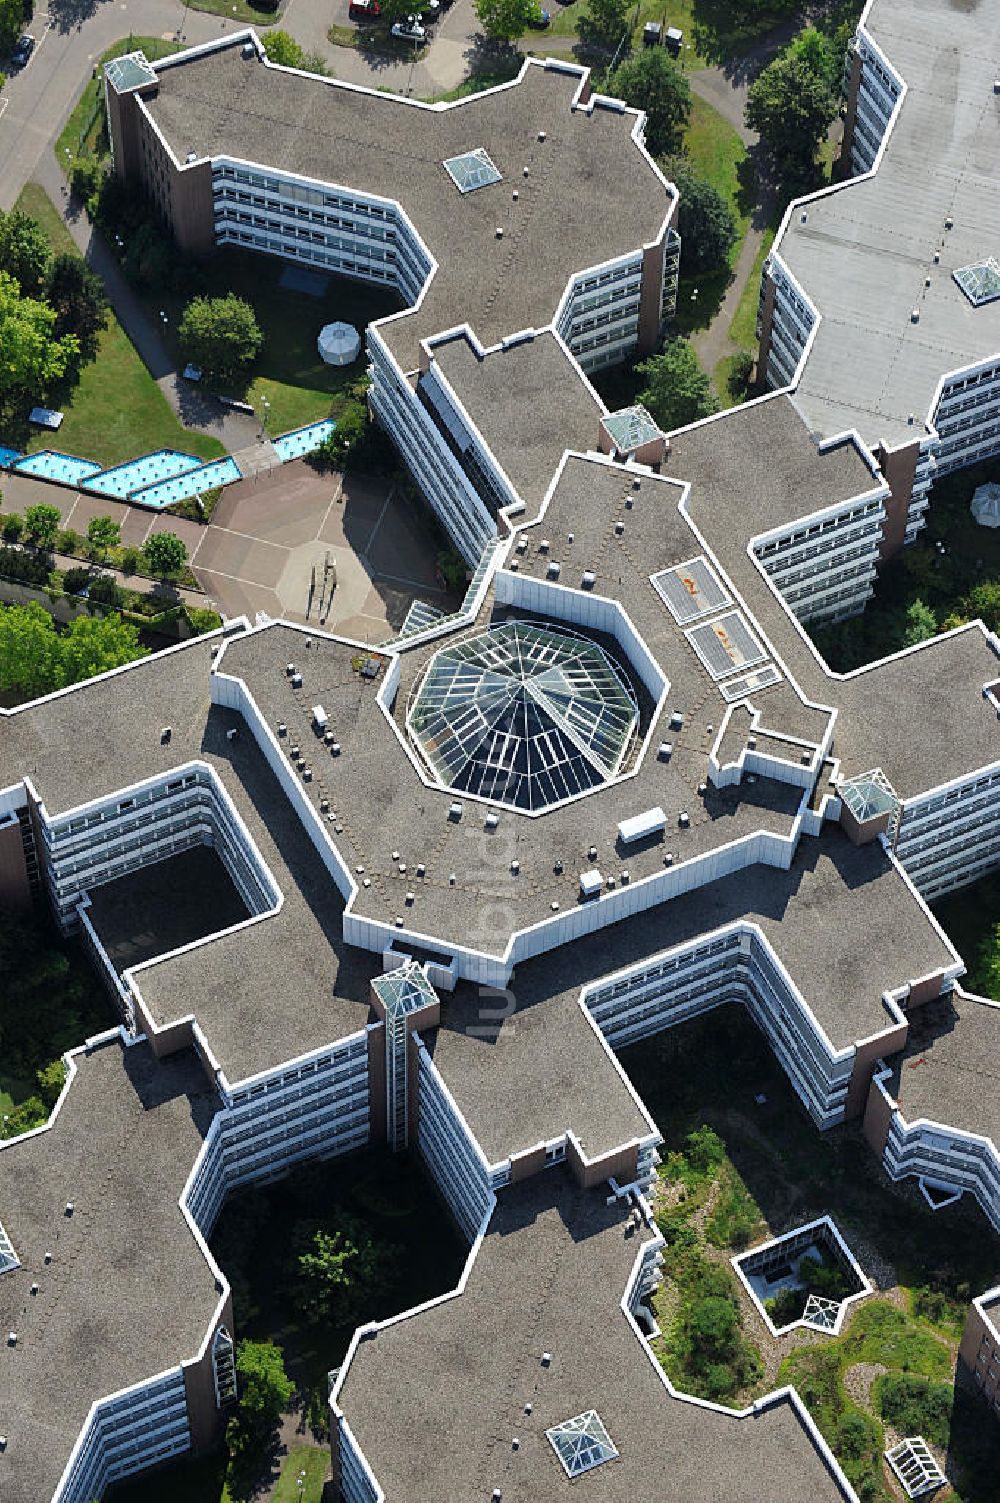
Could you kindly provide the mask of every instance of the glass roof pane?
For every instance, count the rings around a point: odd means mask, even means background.
[[[14,1269],[20,1266],[10,1240],[1,1222],[0,1224],[0,1274]]]
[[[601,647],[570,632],[524,621],[513,621],[442,649],[433,658],[408,710],[407,725],[433,773],[448,787],[526,810],[535,810],[595,786],[618,774],[638,726],[638,706],[631,687]]]
[[[607,415],[603,420],[604,427],[620,452],[630,452],[653,439],[661,436],[661,431],[644,407],[640,405],[633,405]]]
[[[700,556],[651,576],[651,582],[677,622],[684,625],[731,603],[731,599],[715,572],[704,557]]]
[[[705,666],[716,680],[736,670],[764,660],[766,655],[741,613],[734,611],[714,621],[689,629],[685,634]]]
[[[978,306],[1000,298],[1000,266],[994,256],[984,261],[964,267],[953,272],[953,278],[974,306]]]
[[[402,966],[374,979],[372,984],[388,1015],[392,1017],[401,1017],[427,1005],[438,1001],[437,993],[420,966],[412,962],[407,962]]]
[[[545,1431],[568,1476],[572,1479],[618,1456],[617,1449],[613,1444],[604,1425],[596,1411],[590,1410]]]
[[[502,176],[484,148],[477,148],[447,160],[443,164],[455,184],[463,194],[467,193],[502,180]]]
[[[141,85],[156,81],[156,75],[141,51],[137,51],[112,60],[105,64],[105,75],[117,92],[123,92]]]
[[[896,795],[881,769],[875,769],[842,783],[839,789],[840,796],[857,819],[864,821],[895,810],[898,804]]]

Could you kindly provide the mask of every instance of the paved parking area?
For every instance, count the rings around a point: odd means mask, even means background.
[[[84,535],[91,517],[110,514],[120,523],[123,543],[140,547],[152,532],[172,531],[185,542],[193,568],[210,603],[226,617],[258,613],[318,626],[369,644],[384,641],[398,630],[413,599],[420,597],[448,611],[457,603],[439,588],[436,565],[437,544],[409,502],[389,482],[320,472],[299,460],[225,489],[209,526],[13,474],[4,476],[2,510],[21,512],[42,501],[58,507],[65,525]]]

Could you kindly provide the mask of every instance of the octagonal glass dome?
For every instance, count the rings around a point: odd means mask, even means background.
[[[619,669],[597,644],[562,628],[518,620],[499,625],[478,636],[446,646],[433,657],[410,705],[407,718],[409,730],[433,774],[448,788],[532,813],[598,786],[619,773],[640,721],[635,694]]]

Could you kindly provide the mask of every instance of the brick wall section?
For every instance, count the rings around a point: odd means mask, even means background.
[[[758,344],[758,353],[754,378],[757,383],[761,383],[765,380],[770,350],[771,332],[776,295],[775,287],[771,278],[764,273],[764,300],[761,312],[761,327]]]
[[[613,1151],[589,1164],[585,1163],[571,1137],[567,1145],[567,1162],[577,1181],[585,1188],[592,1188],[605,1182],[613,1176],[621,1184],[633,1182],[637,1178],[638,1166],[638,1144],[632,1144]]]
[[[880,1090],[872,1083],[869,1088],[869,1093],[863,1120],[863,1131],[866,1139],[881,1162],[888,1136],[892,1117],[892,1108]]]
[[[15,819],[10,824],[0,829],[0,909],[11,909],[22,911],[31,905],[31,892],[24,852],[20,823]]]
[[[919,452],[919,439],[914,439],[913,443],[892,451],[879,446],[875,450],[876,457],[891,493],[886,502],[886,512],[879,552],[879,562],[890,558],[902,549],[916,466]]]
[[[850,73],[845,107],[842,143],[838,159],[834,164],[832,176],[834,181],[844,181],[852,175],[851,156],[854,129],[857,112],[857,103],[862,70],[861,55],[855,48],[850,51]]]
[[[197,1454],[209,1448],[218,1438],[226,1417],[226,1412],[217,1409],[212,1358],[212,1338],[207,1342],[205,1353],[201,1359],[184,1366],[184,1378],[193,1451]],[[232,1299],[229,1293],[221,1318],[213,1328],[213,1338],[219,1325],[224,1325],[231,1335],[234,1333]]]
[[[894,1055],[905,1046],[908,1030],[908,1023],[904,1022],[873,1039],[857,1046],[845,1104],[845,1120],[860,1117],[865,1111],[870,1092],[871,1079],[878,1059]]]

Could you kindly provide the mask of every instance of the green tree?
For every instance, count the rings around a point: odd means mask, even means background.
[[[933,637],[937,633],[938,627],[935,614],[923,601],[918,598],[911,603],[906,612],[906,624],[903,636],[903,646],[908,647],[918,644]]]
[[[248,1434],[258,1438],[270,1435],[277,1426],[282,1413],[292,1398],[294,1387],[285,1370],[282,1350],[276,1343],[243,1341],[237,1345],[236,1368],[239,1397],[236,1423]]]
[[[54,332],[57,339],[67,335],[75,336],[79,344],[79,365],[96,359],[100,334],[108,325],[108,304],[101,278],[77,254],[60,254],[54,258],[49,274],[45,299],[56,314]]]
[[[491,40],[510,44],[520,38],[528,28],[531,21],[537,17],[540,7],[536,0],[475,0],[475,10],[484,34]]]
[[[691,92],[686,74],[663,48],[644,49],[618,66],[608,78],[607,91],[610,95],[622,98],[631,106],[644,111],[646,115],[645,136],[648,150],[655,157],[679,153],[691,108]]]
[[[61,1059],[57,1059],[36,1071],[36,1082],[38,1095],[46,1109],[51,1112],[63,1088],[66,1078],[66,1068]]]
[[[661,353],[653,356],[637,367],[638,373],[646,378],[647,385],[638,398],[665,432],[684,426],[713,413],[717,407],[707,375],[702,370],[694,350],[686,340],[678,337],[667,341]]]
[[[52,548],[61,524],[61,514],[56,506],[48,503],[37,503],[25,508],[25,526],[27,538],[40,548],[47,549]]]
[[[17,41],[24,18],[25,11],[24,0],[0,0],[0,56],[8,56]]]
[[[223,297],[195,297],[187,305],[180,320],[178,338],[185,358],[197,365],[210,377],[231,378],[251,365],[258,354],[263,343],[263,335],[257,323],[253,308],[245,301],[231,293]]]
[[[730,1355],[734,1347],[739,1326],[738,1311],[730,1300],[720,1296],[708,1296],[695,1302],[690,1311],[689,1326],[691,1337],[701,1352],[717,1359],[723,1359]]]
[[[35,601],[23,606],[7,606],[0,608],[0,689],[24,699],[32,699],[61,685],[61,656],[59,639],[51,616]]]
[[[996,1000],[1000,1001],[1000,923],[997,923],[988,933],[981,943],[976,967],[969,984],[971,989]]]
[[[144,545],[143,554],[150,570],[154,576],[165,579],[176,578],[183,570],[187,561],[187,549],[182,540],[171,532],[152,533]]]
[[[87,527],[87,540],[102,561],[106,558],[109,550],[119,544],[121,535],[121,528],[119,523],[109,516],[100,515],[90,518]]]
[[[22,292],[29,296],[38,296],[46,281],[52,257],[50,245],[46,234],[33,218],[19,210],[0,213],[0,268],[17,281]]]
[[[576,30],[582,44],[589,49],[610,51],[616,47],[629,29],[629,14],[632,8],[629,0],[590,0],[587,9],[578,16]]]
[[[665,174],[677,187],[680,197],[678,227],[682,240],[684,273],[715,271],[725,264],[738,233],[736,218],[729,204],[711,183],[697,173],[688,159],[682,156],[672,156],[661,164]]]
[[[304,1229],[297,1240],[300,1247],[291,1286],[296,1303],[307,1319],[339,1326],[354,1324],[364,1315],[371,1302],[387,1285],[391,1277],[392,1249],[373,1238],[362,1221],[346,1212],[341,1212],[333,1223],[325,1227]]]
[[[273,63],[292,68],[302,68],[304,51],[300,44],[286,31],[279,29],[268,33],[263,40],[263,45],[268,58]]]
[[[808,184],[813,176],[816,151],[837,111],[838,97],[823,75],[816,71],[807,54],[787,49],[764,68],[749,90],[745,112],[746,127],[758,132],[773,157],[779,172],[796,186]]]
[[[65,374],[70,362],[80,353],[76,336],[66,335],[61,338],[55,336],[56,314],[45,302],[22,295],[15,278],[0,270],[0,348],[4,352],[0,364],[0,407],[12,408],[27,398],[43,397],[51,386]]]
[[[140,643],[137,628],[115,612],[102,616],[80,615],[73,620],[60,638],[61,676],[63,684],[78,682],[145,656],[148,652]]]
[[[969,593],[964,602],[964,613],[967,619],[981,619],[990,630],[1000,633],[1000,580],[987,580],[974,587]]]
[[[805,62],[812,72],[821,79],[835,98],[839,95],[844,49],[837,47],[831,37],[811,26],[802,30],[788,45],[786,50],[789,55]]]

